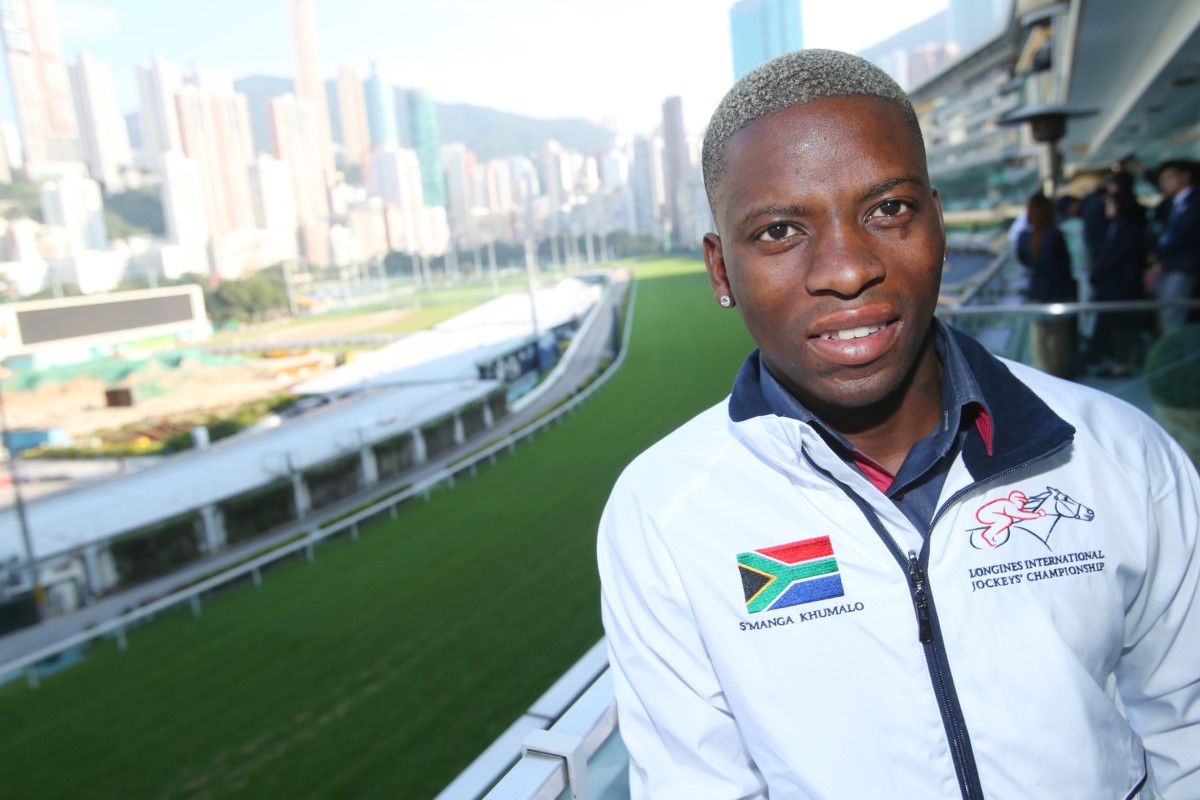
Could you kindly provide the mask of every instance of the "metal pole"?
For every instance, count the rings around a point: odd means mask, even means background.
[[[500,293],[500,289],[495,251],[495,245],[494,241],[488,241],[488,256],[493,295],[497,297]]]
[[[282,266],[288,305],[290,315],[294,318],[299,317],[298,305],[296,299],[290,260],[283,260]]]
[[[1043,162],[1041,166],[1043,189],[1043,193],[1050,198],[1054,197],[1062,176],[1062,164],[1061,155],[1057,147],[1057,142],[1051,141],[1044,143]]]
[[[383,294],[386,301],[390,304],[391,299],[390,294],[390,287],[384,257],[377,254],[375,257],[375,262],[378,267],[383,290]]]
[[[531,310],[531,314],[535,343],[539,336],[539,325],[536,306],[536,257],[534,241],[532,237],[526,237],[525,246],[527,281]]]
[[[14,494],[14,503],[23,544],[25,550],[28,578],[36,605],[41,606],[41,594],[38,571],[36,565],[26,509],[20,489],[19,455],[15,448],[9,448],[9,472]],[[3,433],[6,447],[11,444],[5,407],[4,406],[2,380],[10,375],[5,369],[5,374],[0,375],[0,429]]]

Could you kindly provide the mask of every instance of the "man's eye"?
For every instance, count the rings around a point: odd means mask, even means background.
[[[894,217],[899,215],[911,206],[906,201],[900,200],[888,200],[878,206],[870,216]]]
[[[763,231],[758,238],[761,241],[780,241],[798,233],[798,230],[792,225],[784,223],[777,223],[770,226]]]

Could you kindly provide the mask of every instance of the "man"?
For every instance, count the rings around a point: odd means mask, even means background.
[[[728,399],[697,417],[635,460],[620,478],[602,520],[598,550],[604,614],[622,736],[631,755],[631,791],[634,798],[1053,798],[1200,797],[1200,636],[1197,475],[1180,448],[1143,415],[1104,395],[989,356],[977,343],[933,321],[946,244],[939,199],[929,182],[919,126],[908,99],[889,77],[859,57],[806,49],[767,63],[735,84],[713,115],[704,144],[705,181],[718,232],[704,239],[707,269],[717,303],[737,308],[759,348],[744,364]],[[986,543],[978,513],[999,499],[1025,498],[1004,532]]]
[[[1158,174],[1158,185],[1164,196],[1170,203],[1165,222],[1154,251],[1154,273],[1157,277],[1156,294],[1159,299],[1186,299],[1194,296],[1200,275],[1200,203],[1193,197],[1194,164],[1174,161],[1161,165]],[[1188,316],[1188,308],[1165,308],[1159,311],[1160,327],[1163,332],[1184,325]]]

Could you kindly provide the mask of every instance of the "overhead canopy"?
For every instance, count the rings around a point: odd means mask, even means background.
[[[1173,0],[1169,2],[1130,2],[1126,0],[1088,0],[1080,3],[1069,80],[1067,103],[1074,108],[1097,109],[1097,115],[1070,121],[1060,147],[1065,159],[1084,168],[1102,168],[1135,153],[1151,165],[1167,158],[1200,158],[1200,0]]]

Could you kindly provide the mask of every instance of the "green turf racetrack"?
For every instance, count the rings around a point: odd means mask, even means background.
[[[623,465],[646,446],[727,393],[738,365],[752,346],[737,316],[715,304],[699,261],[659,260],[637,266],[638,290],[630,352],[620,372],[572,417],[473,478],[400,511],[398,520],[365,528],[359,541],[340,540],[318,548],[315,563],[297,562],[266,574],[262,588],[242,587],[205,603],[199,619],[184,610],[130,632],[128,652],[120,653],[112,642],[94,647],[82,663],[45,678],[35,693],[19,679],[0,687],[0,787],[9,798],[242,798],[329,797],[429,798],[441,790],[601,636],[594,554],[595,528],[608,491]]]

